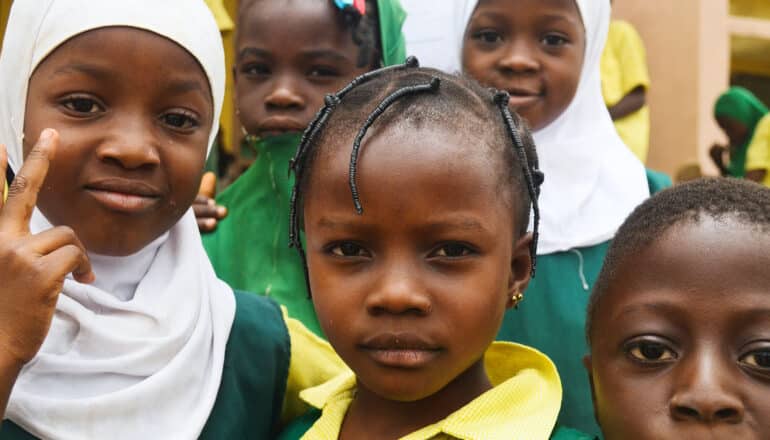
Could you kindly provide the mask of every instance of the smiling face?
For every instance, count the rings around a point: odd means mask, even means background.
[[[370,65],[362,68],[356,66],[360,49],[353,41],[350,31],[329,1],[313,0],[296,0],[291,3],[273,0],[255,0],[241,11],[239,35],[237,43],[237,60],[234,68],[240,121],[248,133],[260,136],[303,131],[321,107],[325,95],[339,90],[357,76],[370,70]]]
[[[107,255],[122,256],[135,253],[171,228],[188,209],[194,199],[205,159],[213,117],[213,105],[207,77],[193,56],[173,42],[150,32],[129,28],[112,27],[90,31],[70,39],[55,50],[39,65],[30,79],[24,126],[26,155],[44,127],[59,130],[61,142],[38,200],[38,206],[52,224],[71,226],[89,251]]]
[[[529,279],[529,235],[519,239],[511,205],[500,186],[499,162],[482,153],[474,142],[428,124],[423,129],[390,129],[367,140],[359,165],[358,181],[364,214],[356,215],[348,185],[348,168],[352,139],[339,139],[335,146],[325,146],[313,166],[306,197],[304,217],[311,288],[320,324],[337,352],[356,373],[360,388],[390,400],[415,402],[440,392],[463,390],[484,374],[481,357],[496,335],[506,309],[512,305],[511,295],[524,289]]]
[[[707,217],[698,223],[687,221],[674,226],[640,254],[627,257],[615,273],[594,313],[595,321],[592,332],[592,357],[586,361],[593,381],[598,420],[607,439],[763,439],[770,438],[770,286],[770,235],[731,217],[717,221]]]
[[[532,130],[539,130],[555,120],[568,106],[574,97],[579,83],[586,45],[585,32],[580,13],[575,0],[481,0],[471,17],[463,40],[462,59],[464,72],[487,86],[511,93],[511,108],[527,120]]]

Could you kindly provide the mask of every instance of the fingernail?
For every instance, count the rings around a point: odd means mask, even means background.
[[[217,214],[221,217],[225,216],[227,212],[227,209],[223,207],[219,207],[217,210]]]
[[[216,220],[210,219],[206,221],[206,226],[210,228],[212,228],[216,226]]]
[[[54,136],[55,132],[55,130],[48,128],[42,131],[40,138],[41,141],[48,141]]]

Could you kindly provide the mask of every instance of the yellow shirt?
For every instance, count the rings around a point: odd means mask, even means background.
[[[350,371],[328,342],[324,341],[309,330],[299,321],[288,316],[286,308],[281,306],[290,339],[290,362],[285,397],[281,420],[285,423],[305,413],[310,408],[299,397],[301,391],[326,382],[333,378]]]
[[[488,375],[494,387],[445,419],[405,436],[400,440],[437,440],[452,439],[475,440],[509,440],[515,432],[515,438],[534,440],[548,439],[553,430],[561,404],[562,390],[560,380],[554,364],[543,354],[531,348],[507,342],[494,342],[487,351],[484,360]],[[324,440],[337,439],[346,413],[354,397],[356,381],[352,372],[347,372],[322,385],[303,391],[299,396],[313,407],[322,410],[321,416],[301,439],[305,440]]]
[[[770,114],[762,118],[756,127],[754,135],[747,149],[746,168],[747,172],[755,170],[765,170],[766,174],[763,183],[765,186],[770,187]]]
[[[640,36],[630,23],[618,20],[613,20],[610,25],[608,37],[601,61],[601,70],[602,88],[605,104],[609,107],[613,106],[629,93],[639,86],[649,89],[650,82],[649,75],[646,63],[646,52]],[[637,112],[615,122],[616,129],[624,142],[641,161],[645,163],[649,147],[650,125],[649,107],[645,106]]]

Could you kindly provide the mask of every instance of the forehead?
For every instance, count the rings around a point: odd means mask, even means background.
[[[431,126],[413,127],[395,126],[366,139],[362,146],[358,166],[358,183],[364,211],[379,205],[398,206],[398,209],[413,210],[415,206],[452,210],[469,210],[483,211],[505,222],[512,222],[510,205],[500,192],[500,157],[489,153],[490,147],[477,139]],[[352,203],[348,182],[353,136],[320,145],[321,149],[313,165],[306,196],[307,216],[311,216],[312,206],[324,208],[334,205],[353,212]]]
[[[117,81],[127,78],[153,77],[156,85],[173,86],[167,89],[187,92],[196,91],[204,95],[210,104],[213,100],[208,78],[195,57],[174,41],[149,31],[128,27],[106,27],[88,31],[71,38],[52,51],[37,67],[32,76],[41,73],[52,79],[62,75],[77,74],[94,80]],[[164,78],[163,83],[157,83],[156,78]]]
[[[575,0],[479,0],[474,16],[488,14],[501,15],[516,21],[532,20],[533,17],[539,17],[565,20],[574,24],[582,27],[582,18],[577,4]]]
[[[688,220],[670,228],[657,240],[637,255],[627,256],[610,282],[597,315],[606,317],[641,316],[665,309],[681,323],[714,323],[731,319],[754,310],[770,311],[770,234],[735,218],[716,219],[705,217],[697,222]],[[617,323],[627,322],[622,319],[615,319]]]
[[[238,44],[267,44],[273,42],[280,44],[280,51],[290,51],[305,47],[319,47],[331,49],[355,48],[350,34],[340,16],[328,0],[253,0],[240,10]]]

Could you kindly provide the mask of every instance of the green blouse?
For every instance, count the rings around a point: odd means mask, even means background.
[[[269,439],[276,435],[279,426],[289,370],[290,352],[290,338],[282,312],[278,305],[270,299],[251,294],[236,292],[236,314],[226,349],[224,368],[219,392],[212,412],[201,434],[200,439],[237,439],[244,438]],[[11,421],[5,420],[0,427],[0,440],[32,440],[36,438]]]

